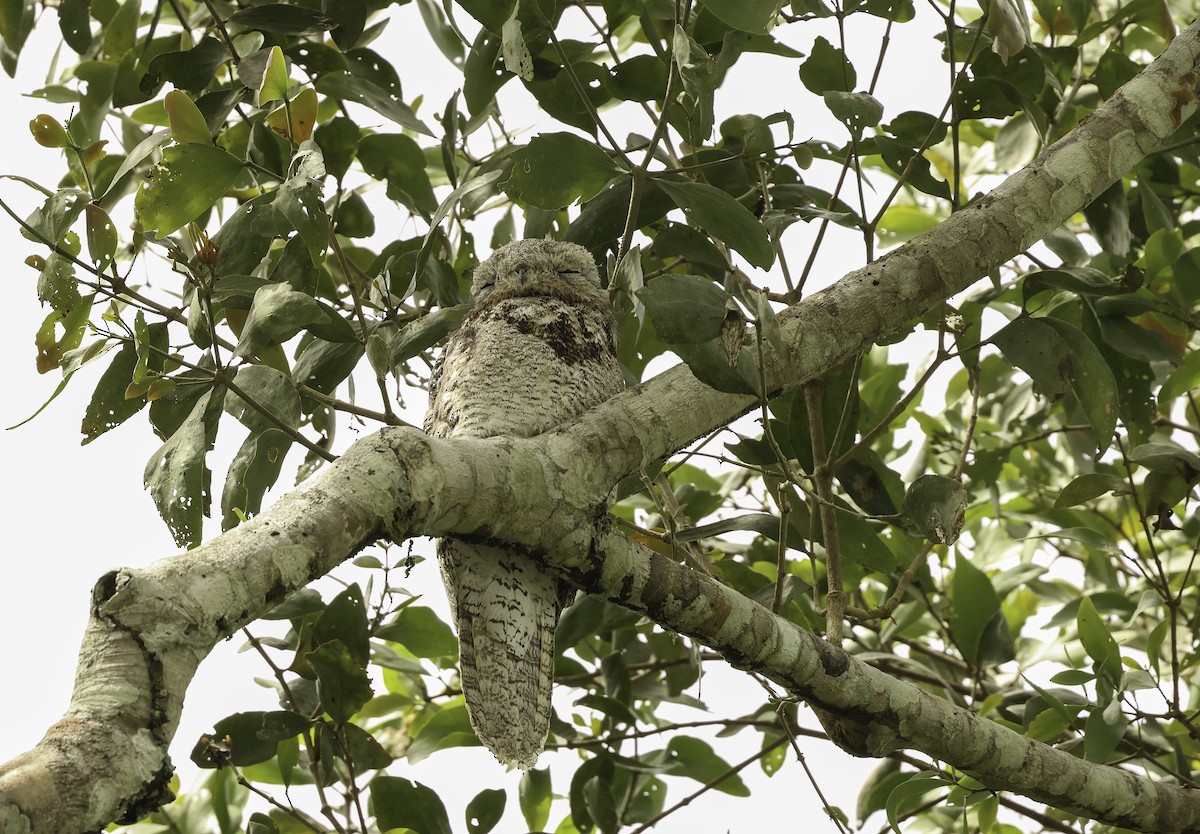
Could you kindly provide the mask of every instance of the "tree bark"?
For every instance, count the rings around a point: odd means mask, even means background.
[[[135,819],[168,799],[168,750],[193,673],[212,646],[379,537],[454,534],[523,545],[583,586],[723,653],[738,667],[758,670],[841,720],[854,731],[838,740],[855,755],[881,755],[904,746],[918,749],[1002,788],[1099,820],[1143,831],[1200,831],[1200,798],[1192,792],[1070,756],[1001,727],[874,669],[721,585],[636,546],[606,527],[602,499],[620,478],[667,456],[754,406],[755,398],[715,392],[679,366],[607,402],[570,424],[534,439],[436,440],[410,429],[388,429],[364,439],[318,476],[256,518],[204,545],[140,571],[116,570],[97,582],[71,707],[38,746],[0,767],[0,834],[91,832],[114,820]],[[780,356],[769,350],[763,372],[772,396],[812,379],[973,283],[1059,226],[1169,137],[1196,108],[1198,24],[1192,24],[1156,61],[1032,164],[928,233],[790,308],[779,317],[786,348]]]

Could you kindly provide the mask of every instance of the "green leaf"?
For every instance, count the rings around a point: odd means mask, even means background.
[[[319,12],[287,3],[266,3],[239,10],[228,17],[227,22],[241,27],[279,35],[318,35],[331,29],[337,23],[333,19]]]
[[[501,26],[501,57],[506,68],[526,81],[532,81],[534,77],[532,57],[526,44],[519,17],[515,13]]]
[[[1129,486],[1126,480],[1113,474],[1092,472],[1076,477],[1059,492],[1054,505],[1057,510],[1082,504],[1110,492],[1116,495],[1129,494]]]
[[[296,231],[307,249],[311,263],[315,266],[321,265],[324,251],[329,242],[330,221],[321,198],[321,182],[302,173],[289,178],[275,193],[271,211],[263,213],[256,230],[261,231],[265,228],[271,228],[277,237],[289,237],[292,230]]]
[[[164,99],[164,104],[170,123],[171,135],[175,142],[181,144],[194,143],[212,145],[212,135],[205,120],[196,105],[186,93],[180,90],[174,90],[167,93]]]
[[[352,584],[330,601],[312,628],[314,637],[321,645],[335,640],[345,646],[354,662],[364,670],[369,661],[369,634],[366,607],[362,592],[356,584]]]
[[[365,106],[404,127],[431,137],[432,133],[417,117],[411,108],[376,84],[357,77],[346,71],[323,74],[315,83],[316,91],[336,100],[349,100]]]
[[[128,154],[115,173],[108,189],[101,198],[101,202],[105,200],[112,194],[116,193],[123,178],[160,147],[171,140],[171,130],[167,128],[153,133],[144,139]]]
[[[1084,215],[1104,251],[1119,258],[1124,257],[1129,253],[1132,240],[1130,225],[1129,209],[1123,182],[1119,179],[1083,210]]]
[[[606,83],[609,94],[620,100],[646,102],[664,97],[668,74],[667,67],[661,59],[654,55],[635,55],[626,58],[616,65]]]
[[[187,144],[164,148],[162,162],[151,169],[149,180],[140,186],[134,201],[135,212],[142,231],[160,239],[194,220],[220,200],[242,171],[243,162],[215,145]]]
[[[896,785],[908,779],[911,773],[901,771],[901,764],[895,760],[883,759],[859,785],[856,812],[857,819],[864,821],[875,812],[884,809],[887,798]]]
[[[356,661],[347,648],[339,639],[318,646],[306,655],[305,659],[316,675],[322,708],[338,723],[347,723],[374,695],[365,669]]]
[[[257,290],[235,352],[236,356],[253,356],[269,346],[283,343],[308,326],[325,319],[324,313],[318,302],[310,295],[296,291],[286,284],[269,284]]]
[[[637,292],[637,296],[645,306],[659,338],[670,344],[697,344],[718,338],[726,318],[729,295],[724,289],[710,280],[697,276],[666,274],[655,279]]]
[[[436,792],[419,782],[415,783],[401,777],[379,776],[371,782],[371,798],[379,828],[383,831],[394,829],[409,829],[416,834],[453,834],[444,805]]]
[[[1025,733],[1028,737],[1044,743],[1048,743],[1058,738],[1064,732],[1071,727],[1071,720],[1057,709],[1045,709],[1037,714],[1028,724]]]
[[[131,380],[134,367],[137,361],[137,352],[132,344],[124,343],[99,379],[86,409],[81,428],[84,438],[81,442],[85,445],[110,430],[121,424],[142,409],[147,403],[145,397],[125,398],[125,392]]]
[[[1094,674],[1081,669],[1067,669],[1057,673],[1050,678],[1051,682],[1061,686],[1079,686],[1091,682],[1096,679]]]
[[[356,123],[347,118],[339,116],[318,126],[314,133],[315,141],[321,149],[327,172],[340,181],[345,175],[356,154],[361,133]]]
[[[902,512],[926,538],[936,543],[950,544],[956,541],[963,527],[969,496],[960,483],[945,477],[929,474],[920,477],[911,485],[905,495]]]
[[[60,367],[65,356],[81,344],[88,322],[94,299],[94,295],[78,298],[73,308],[66,312],[56,309],[51,311],[43,321],[35,336],[35,346],[37,350],[36,364],[38,372],[43,374]],[[58,338],[56,328],[61,326],[64,334]]]
[[[707,783],[725,774],[730,774],[712,786],[716,790],[734,796],[744,797],[749,796],[750,791],[736,773],[731,774],[729,764],[715,754],[710,746],[702,740],[687,736],[674,736],[668,744],[667,751],[670,758],[670,763],[664,772],[674,775],[685,776],[702,783]]]
[[[93,36],[90,28],[89,9],[90,0],[61,0],[58,7],[59,21],[59,27],[64,41],[72,50],[82,55],[92,46]]]
[[[333,219],[335,233],[346,237],[357,238],[366,238],[374,235],[376,228],[374,215],[367,203],[357,192],[352,191],[345,194],[336,209]]]
[[[1090,598],[1085,596],[1081,599],[1077,617],[1077,625],[1079,636],[1085,650],[1095,663],[1097,671],[1103,671],[1113,684],[1121,680],[1122,666],[1119,646],[1108,628],[1104,623]]]
[[[729,357],[718,339],[698,344],[680,343],[672,346],[673,350],[688,365],[689,369],[698,380],[719,391],[738,394],[757,394],[759,386],[757,366],[749,348],[743,347],[736,357],[736,365],[730,365]]]
[[[223,42],[213,36],[205,36],[194,48],[177,51],[165,52],[154,57],[147,66],[147,78],[156,84],[166,80],[178,89],[200,95],[212,80],[218,67],[230,56]]]
[[[1200,351],[1189,351],[1178,368],[1171,372],[1162,386],[1159,393],[1159,403],[1167,403],[1183,395],[1190,391],[1200,387]]]
[[[780,534],[780,517],[767,513],[743,514],[706,524],[677,531],[674,535],[675,540],[682,542],[696,541],[736,530],[753,532],[777,542]]]
[[[553,798],[551,788],[551,777],[549,769],[527,769],[521,776],[518,793],[520,809],[530,832],[543,830],[549,817],[550,806]]]
[[[1153,472],[1169,475],[1180,475],[1191,481],[1200,475],[1200,456],[1167,440],[1160,440],[1138,445],[1130,452],[1130,459]]]
[[[266,761],[275,756],[279,742],[296,737],[313,723],[303,716],[293,712],[281,711],[250,711],[231,715],[217,722],[210,737],[219,744],[228,748],[229,762],[236,766],[242,767]],[[203,768],[212,768],[220,765],[208,755],[206,743],[202,740],[193,750],[191,758],[194,763]]]
[[[609,156],[594,143],[567,132],[536,135],[526,146],[512,153],[512,173],[502,187],[514,199],[545,209],[556,209],[593,198],[620,170]]]
[[[1051,317],[1033,318],[1023,317],[1013,321],[994,336],[993,340],[1010,362],[1029,374],[1038,390],[1051,400],[1058,400],[1068,391],[1073,392],[1092,428],[1093,437],[1100,451],[1106,450],[1111,442],[1118,414],[1118,399],[1116,383],[1111,370],[1094,344],[1082,333],[1068,323]]]
[[[251,517],[260,513],[263,496],[276,482],[287,454],[293,442],[290,436],[276,428],[268,428],[247,438],[240,447],[229,467],[222,493],[222,530],[228,530],[238,525],[243,517]]]
[[[22,228],[22,236],[31,241],[48,245],[63,245],[71,227],[90,201],[88,193],[75,189],[62,189],[48,196],[44,203],[32,212],[25,220],[30,229]]]
[[[356,775],[386,767],[395,760],[369,732],[355,724],[349,723],[335,730],[327,725],[321,725],[321,732],[339,733],[344,741],[346,750],[343,754],[341,743],[333,743],[334,754],[351,766]]]
[[[1054,330],[1070,351],[1072,361],[1068,372],[1072,391],[1076,396],[1090,425],[1099,453],[1106,451],[1111,444],[1118,416],[1119,400],[1117,385],[1112,370],[1094,343],[1084,334],[1070,324],[1057,318],[1047,317],[1044,321]]]
[[[362,38],[368,15],[366,0],[354,0],[350,2],[338,2],[334,0],[325,0],[321,5],[322,10],[334,23],[331,33],[331,37],[341,51],[350,51]],[[372,32],[377,31],[372,26]]]
[[[854,68],[842,50],[832,46],[824,37],[819,36],[815,39],[810,55],[801,66],[799,72],[801,80],[805,87],[815,94],[822,95],[830,91],[852,92],[858,82]]]
[[[359,161],[367,174],[375,178],[387,181],[387,195],[389,199],[397,201],[426,217],[436,210],[438,203],[426,171],[426,160],[424,152],[412,138],[403,134],[381,134],[377,133],[364,137],[358,144],[357,153]]]
[[[597,130],[596,121],[591,112],[602,109],[609,101],[609,94],[604,83],[610,73],[598,63],[589,61],[570,62],[570,73],[564,70],[550,77],[535,76],[533,80],[526,82],[526,86],[545,113],[561,122],[592,134]],[[580,85],[585,90],[590,109],[579,92]]]
[[[495,110],[495,95],[502,86],[516,76],[499,66],[499,55],[501,40],[499,35],[502,19],[494,31],[484,28],[479,31],[465,58],[463,78],[463,92],[468,111],[473,116],[481,116]]]
[[[915,806],[921,797],[933,790],[951,787],[952,783],[944,776],[934,773],[916,773],[894,787],[888,796],[885,807],[889,823],[896,834],[903,834],[899,821],[901,814]]]
[[[276,369],[260,365],[248,365],[240,368],[234,380],[235,385],[253,399],[255,403],[292,429],[300,424],[300,400],[293,383],[288,377]],[[226,395],[224,406],[226,411],[253,432],[261,432],[275,426],[268,418],[232,391]]]
[[[615,768],[612,755],[605,751],[586,761],[577,768],[572,776],[568,795],[572,821],[577,830],[585,831],[596,825],[590,814],[588,799],[585,792],[589,782],[597,778],[611,788]],[[595,793],[596,787],[590,790]]]
[[[517,5],[517,0],[457,0],[456,4],[464,10],[492,33],[499,34],[504,22],[511,17]],[[535,829],[543,826],[530,826]]]
[[[584,783],[582,791],[583,798],[592,821],[603,834],[614,834],[618,831],[620,824],[610,781],[598,775],[590,778]]]
[[[464,304],[451,307],[443,307],[408,324],[392,339],[392,361],[397,364],[404,362],[436,344],[457,327],[468,310],[470,305]]]
[[[776,0],[701,0],[702,5],[726,24],[738,30],[763,35],[767,34],[774,26],[779,8],[783,3]]]
[[[108,214],[100,205],[88,202],[85,209],[86,234],[90,259],[97,272],[105,272],[114,260],[118,242],[117,232]]]
[[[1084,755],[1087,760],[1096,763],[1106,763],[1123,738],[1128,721],[1120,710],[1116,710],[1110,720],[1107,714],[1108,710],[1093,706],[1084,725]]]
[[[419,763],[436,751],[455,747],[472,746],[477,747],[482,745],[470,724],[464,700],[459,697],[447,705],[435,710],[429,710],[425,713],[431,717],[414,728],[416,736],[405,753],[411,765]]]
[[[216,388],[203,394],[180,426],[148,460],[144,474],[144,483],[178,545],[189,549],[201,543],[203,518],[207,515],[210,502],[211,473],[205,459],[215,440],[225,389]]]
[[[138,359],[130,382],[137,384],[145,383],[150,377],[150,362],[155,345],[151,342],[150,330],[146,322],[144,312],[139,309],[135,315],[133,326],[134,342]]]
[[[293,379],[326,394],[332,393],[341,382],[346,379],[358,364],[363,354],[364,348],[360,342],[340,343],[330,342],[319,339],[314,339],[303,346],[293,369]],[[305,405],[306,413],[312,410],[312,400],[307,400]]]
[[[830,113],[849,128],[853,136],[861,136],[866,128],[876,126],[882,118],[884,110],[882,105],[875,97],[868,94],[832,90],[822,94]]]
[[[377,377],[381,380],[385,379],[394,374],[396,369],[393,362],[391,350],[383,336],[378,333],[373,333],[368,337],[365,347],[367,357]]]
[[[956,643],[962,650],[965,659],[976,665],[980,663],[980,646],[984,633],[994,616],[1000,612],[1000,600],[989,578],[959,552],[951,585],[954,596],[954,612],[952,627]]]
[[[432,609],[421,606],[410,605],[400,610],[392,622],[378,630],[375,636],[404,645],[413,655],[423,658],[457,657],[458,652],[458,642],[451,628],[439,618]]]
[[[1100,296],[1119,295],[1135,290],[1139,279],[1136,275],[1124,275],[1116,278],[1098,270],[1087,267],[1064,266],[1055,269],[1038,271],[1027,274],[1022,282],[1023,299],[1028,300],[1038,293],[1050,288],[1064,290],[1086,296]]]
[[[125,0],[102,29],[104,36],[102,53],[104,58],[113,61],[120,61],[123,56],[133,48],[136,37],[136,32],[141,6],[140,0]]]
[[[754,266],[764,269],[769,268],[774,261],[774,250],[765,227],[747,210],[726,192],[705,183],[660,179],[656,179],[656,183],[689,218],[707,232],[739,252]]]
[[[466,821],[469,834],[486,834],[495,828],[503,814],[506,803],[506,793],[502,790],[485,789],[471,799],[466,808]]]

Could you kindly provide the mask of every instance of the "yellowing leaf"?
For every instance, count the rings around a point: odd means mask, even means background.
[[[179,144],[195,143],[204,144],[212,144],[212,136],[205,120],[196,105],[186,93],[179,90],[173,90],[165,95],[164,104],[168,117],[172,138]]]
[[[285,100],[290,83],[286,62],[281,49],[275,45],[271,50],[259,92],[258,103],[261,106],[270,101]]]
[[[292,101],[280,107],[267,116],[266,123],[274,132],[295,144],[299,144],[311,138],[317,118],[318,102],[316,92],[310,87],[304,87]]]
[[[29,122],[30,131],[37,143],[47,148],[67,148],[71,143],[70,138],[62,124],[47,114],[41,114]]]

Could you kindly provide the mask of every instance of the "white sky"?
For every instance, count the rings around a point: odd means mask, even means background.
[[[25,419],[48,398],[61,379],[57,372],[38,377],[34,367],[33,335],[45,312],[36,300],[36,273],[21,262],[39,248],[20,237],[14,223],[0,216],[0,248],[7,266],[0,290],[6,312],[0,332],[0,364],[10,384],[0,401],[0,480],[5,532],[0,545],[0,660],[6,685],[0,688],[0,708],[10,718],[0,739],[0,762],[33,745],[66,708],[73,680],[75,654],[82,634],[91,587],[100,575],[117,567],[141,567],[177,551],[142,486],[143,464],[159,444],[141,414],[88,446],[79,446],[82,413],[106,359],[84,369],[37,419],[13,431],[2,430]],[[800,766],[793,759],[771,780],[755,764],[742,773],[753,793],[747,801],[710,793],[655,827],[655,832],[750,831],[787,821],[806,834],[834,831]],[[172,753],[187,788],[195,772],[186,758],[196,737],[232,711],[275,708],[273,695],[250,681],[268,672],[251,653],[237,654],[241,638],[217,647],[194,681]],[[25,51],[16,81],[0,76],[0,99],[9,115],[0,174],[21,174],[53,189],[63,167],[57,152],[35,145],[24,126],[41,111],[63,119],[68,108],[20,96],[42,84],[49,57],[57,44],[57,20],[48,11]],[[737,113],[793,112],[799,138],[843,136],[797,78],[795,65],[786,59],[746,55],[717,98],[718,119]],[[893,47],[876,95],[885,104],[885,121],[908,109],[939,110],[947,88],[946,71],[932,33],[940,22],[922,5],[916,21],[893,30]],[[401,760],[389,772],[429,784],[441,793],[457,830],[466,801],[484,787],[511,787],[507,812],[497,831],[523,830],[516,801],[516,774],[505,774],[484,750],[475,748],[442,752],[412,768]],[[372,45],[395,63],[405,86],[405,101],[425,93],[424,118],[440,111],[461,78],[428,41],[413,3],[397,11],[392,36],[411,31],[403,49],[389,55],[385,44]],[[858,786],[875,762],[858,762],[827,744],[802,740],[802,746],[829,800],[853,817]],[[742,674],[718,671],[710,664],[700,693],[716,717],[740,717],[762,701],[761,689]],[[882,29],[881,21],[860,15],[849,22],[848,31],[861,85],[869,78]],[[862,247],[856,235],[827,241],[816,273],[823,285],[860,264]],[[537,124],[537,110],[519,83],[510,81],[501,97],[509,128]],[[445,612],[440,582],[429,561],[405,585],[427,593],[426,602]],[[808,23],[783,29],[780,38],[805,52],[816,34],[837,38],[829,26]],[[717,752],[733,764],[757,748],[759,734],[748,732],[717,744]],[[27,187],[0,179],[0,196],[24,216],[35,204]],[[804,263],[812,230],[796,223],[785,238],[792,263]],[[565,793],[574,758],[567,753],[543,757],[542,765],[555,760],[555,792]],[[216,495],[232,449],[228,442],[219,445],[213,465]],[[672,779],[668,806],[699,787],[698,782]],[[552,830],[567,811],[565,802],[555,804],[549,824]],[[424,408],[424,396],[409,397],[416,421]],[[364,582],[364,572],[344,571],[346,580]],[[560,715],[569,709],[569,693],[560,692]],[[620,138],[628,128],[648,132],[642,123],[613,131]],[[280,486],[289,483],[294,467],[285,467]],[[800,709],[803,722],[814,724],[806,709]],[[341,431],[343,445],[354,437]],[[552,122],[545,130],[566,129]]]

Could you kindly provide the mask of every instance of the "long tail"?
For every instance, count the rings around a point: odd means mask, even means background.
[[[482,742],[503,764],[532,768],[544,747],[549,728],[553,677],[554,634],[560,609],[559,582],[527,556],[498,548],[445,538],[439,542],[438,553],[457,622],[460,645],[461,681],[471,723]]]

